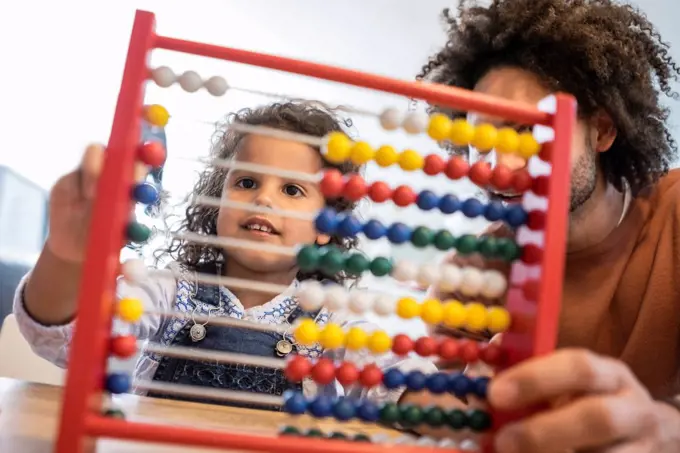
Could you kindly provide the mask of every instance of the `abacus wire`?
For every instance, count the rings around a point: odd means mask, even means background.
[[[201,195],[193,198],[191,204],[220,208],[224,207],[228,208],[237,209],[258,213],[267,214],[298,219],[300,220],[313,221],[316,217],[317,213],[311,213],[280,209],[276,208],[259,206],[252,203],[247,203],[221,199],[218,197],[213,197]]]
[[[195,314],[184,312],[172,309],[162,309],[152,308],[144,310],[144,314],[149,314],[189,320],[192,319],[197,323],[209,323],[212,325],[226,327],[237,327],[266,332],[274,332],[283,335],[289,331],[290,327],[285,325],[257,323],[255,322],[233,318],[226,316],[211,316]]]
[[[162,394],[170,394],[180,396],[188,396],[201,399],[207,399],[234,402],[244,402],[265,405],[282,406],[285,399],[281,396],[275,396],[271,395],[220,389],[216,389],[200,386],[167,383],[163,382],[141,379],[139,380],[133,380],[132,385],[135,389]]]
[[[214,350],[208,351],[182,346],[168,346],[157,343],[146,343],[145,348],[147,352],[155,353],[164,356],[214,362],[218,363],[239,364],[276,369],[284,369],[286,366],[286,361],[282,359],[271,358],[246,354],[232,353]],[[138,344],[144,344],[141,340]]]
[[[244,289],[277,295],[287,292],[290,288],[289,286],[238,278],[213,275],[205,273],[197,273],[194,279],[195,281],[211,285]],[[167,278],[178,279],[182,277],[178,273],[168,270],[149,270],[149,275],[160,278]]]

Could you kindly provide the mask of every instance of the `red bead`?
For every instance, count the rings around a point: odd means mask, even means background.
[[[137,338],[132,335],[123,335],[114,337],[111,341],[111,351],[114,356],[121,358],[128,358],[134,355],[137,351]]]
[[[485,344],[480,348],[479,355],[480,360],[489,365],[499,365],[501,362],[503,356],[501,347],[497,344]]]
[[[506,166],[500,165],[496,165],[493,170],[490,181],[491,185],[495,188],[499,190],[506,190],[510,188],[512,183],[512,173]]]
[[[549,177],[545,175],[541,175],[533,179],[531,189],[533,193],[539,196],[547,196],[549,187]]]
[[[538,157],[542,160],[546,162],[550,162],[552,157],[553,142],[547,142],[542,145]]]
[[[531,230],[541,230],[545,228],[546,216],[546,212],[539,210],[533,210],[528,213],[527,221],[526,226]]]
[[[334,198],[338,198],[342,195],[344,184],[344,179],[342,173],[336,169],[332,169],[324,172],[323,178],[320,183],[320,189],[325,198],[333,199]]]
[[[491,168],[488,162],[479,161],[472,165],[468,173],[468,178],[475,184],[482,187],[488,185],[491,178],[492,172]]]
[[[525,244],[523,248],[521,259],[524,263],[531,265],[538,264],[542,259],[543,254],[543,250],[534,244]]]
[[[458,341],[454,339],[450,338],[444,338],[440,343],[438,348],[438,352],[441,359],[446,360],[453,360],[458,358],[460,350]]]
[[[430,154],[425,157],[424,162],[423,172],[428,175],[433,176],[439,174],[444,171],[446,167],[446,163],[443,158],[436,154]]]
[[[449,159],[446,166],[445,171],[446,176],[453,180],[460,179],[468,174],[469,169],[469,165],[462,158],[458,156],[454,156]]]
[[[315,383],[324,385],[329,384],[335,379],[335,367],[333,363],[330,359],[324,358],[320,358],[313,366],[311,370],[311,376]]]
[[[383,374],[381,370],[377,365],[373,364],[369,364],[364,367],[361,371],[359,376],[359,380],[363,388],[369,388],[374,387],[382,383],[383,378]]]
[[[420,337],[415,343],[414,349],[417,354],[423,357],[428,357],[436,354],[438,347],[436,340],[431,337]]]
[[[344,186],[343,191],[343,197],[351,201],[358,201],[365,196],[368,192],[368,187],[365,181],[361,176],[357,175],[352,175],[347,181]]]
[[[392,195],[392,191],[390,187],[386,183],[381,181],[378,181],[371,184],[368,191],[369,196],[373,202],[381,203],[390,199]]]
[[[392,199],[395,205],[402,207],[406,207],[416,202],[417,195],[410,187],[405,185],[401,185],[396,188],[392,194]]]
[[[532,178],[526,170],[519,170],[514,173],[512,179],[512,186],[515,191],[519,193],[523,193],[530,189],[532,185]]]
[[[138,158],[145,164],[155,168],[162,166],[165,162],[166,158],[166,151],[164,147],[161,143],[153,141],[149,141],[142,144],[138,149]]]
[[[522,286],[522,292],[526,300],[530,302],[534,302],[538,301],[539,295],[539,281],[535,280],[527,280]]]
[[[286,367],[284,373],[287,379],[291,382],[300,382],[310,374],[312,367],[310,361],[306,358],[302,356],[295,356],[287,362]]]
[[[337,381],[344,386],[347,386],[355,383],[359,378],[359,371],[353,363],[349,362],[344,362],[336,369],[335,373]]]
[[[414,346],[413,340],[406,335],[402,334],[398,334],[393,338],[392,351],[397,355],[403,356],[409,354],[413,350]]]
[[[468,340],[462,340],[459,345],[460,345],[460,355],[462,360],[466,363],[476,363],[479,359],[479,353],[480,351],[479,346],[476,342]]]

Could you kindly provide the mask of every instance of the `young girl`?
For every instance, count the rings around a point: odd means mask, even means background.
[[[291,338],[274,332],[211,325],[210,318],[229,317],[258,323],[290,325],[301,317],[312,317],[320,325],[333,321],[347,327],[360,323],[365,331],[373,328],[360,321],[345,319],[324,309],[316,313],[303,313],[292,293],[298,282],[306,279],[327,280],[327,276],[299,271],[294,258],[278,253],[249,249],[227,249],[175,239],[164,253],[175,261],[168,267],[183,277],[176,279],[147,277],[135,287],[121,280],[118,286],[118,297],[136,297],[158,312],[173,309],[187,314],[189,319],[147,314],[133,327],[136,337],[169,346],[177,345],[269,357],[286,354],[276,347],[281,340]],[[14,308],[22,333],[41,357],[66,368],[69,342],[72,335],[80,267],[83,259],[88,209],[102,151],[89,149],[80,170],[62,178],[52,190],[50,234],[43,252],[34,268],[17,291]],[[354,241],[317,234],[312,221],[231,208],[190,205],[179,231],[211,236],[228,237],[286,247],[307,243],[330,244],[346,249],[354,247]],[[267,174],[208,166],[200,176],[192,194],[280,210],[314,213],[328,204],[316,184]],[[279,395],[294,386],[287,382],[281,371],[243,365],[220,364],[161,356],[144,350],[135,370],[135,380],[143,382],[155,381]],[[224,127],[218,134],[212,157],[279,169],[314,174],[331,165],[323,160],[319,150],[298,142],[282,140],[262,135],[245,135]],[[283,102],[252,110],[246,109],[230,116],[228,121],[263,126],[320,137],[342,128],[332,114],[316,105]],[[197,273],[216,274],[234,278],[289,286],[289,290],[273,298],[262,292],[205,285],[194,279]],[[369,393],[335,383],[322,388],[306,380],[302,387],[307,397],[319,394],[397,401],[402,391],[374,390]],[[343,350],[335,350],[326,354],[317,346],[306,348],[296,345],[297,353],[311,357],[327,355],[334,359],[351,361],[359,365],[375,361],[373,357]],[[376,361],[380,368],[397,367],[407,370],[418,368],[426,372],[436,370],[430,362],[413,359],[401,360],[386,354]],[[338,211],[350,211],[354,207],[343,199],[328,203]],[[197,323],[190,319],[198,315],[208,316],[208,323]],[[338,167],[344,173],[357,170],[349,164]],[[329,279],[342,283],[343,275],[336,275]]]

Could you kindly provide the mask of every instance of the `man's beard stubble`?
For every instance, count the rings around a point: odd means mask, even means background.
[[[579,208],[591,197],[595,190],[597,181],[597,172],[596,153],[591,144],[587,143],[585,152],[578,159],[572,169],[571,178],[570,201],[569,213],[573,213]]]

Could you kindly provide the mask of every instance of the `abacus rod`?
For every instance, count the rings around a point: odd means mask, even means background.
[[[237,364],[276,369],[284,369],[286,366],[286,360],[251,355],[199,349],[181,346],[166,346],[159,343],[147,343],[145,347],[146,351],[164,356],[220,363]]]
[[[199,386],[177,384],[141,379],[139,380],[133,380],[132,384],[135,389],[162,394],[169,394],[179,396],[192,397],[202,399],[226,401],[230,402],[251,403],[255,404],[281,406],[284,402],[283,396],[278,396],[241,391],[216,389]]]
[[[257,125],[251,125],[243,123],[234,122],[226,125],[226,128],[232,130],[246,134],[250,134],[261,135],[288,141],[300,142],[311,146],[320,147],[324,144],[324,138],[302,133],[293,132],[265,126]]]
[[[158,230],[159,233],[169,234],[172,238],[205,245],[211,245],[228,248],[235,248],[256,250],[270,253],[274,253],[289,256],[295,256],[297,252],[297,248],[288,246],[279,246],[277,245],[228,237],[221,237],[209,235],[205,235],[191,232],[177,232]]]
[[[209,323],[216,326],[246,328],[252,330],[267,332],[274,332],[282,335],[287,334],[290,330],[289,326],[273,324],[266,324],[243,320],[226,316],[215,316],[201,315],[169,309],[145,309],[144,313],[153,315],[184,319],[189,319],[197,323]]]
[[[287,210],[257,205],[253,203],[248,203],[226,200],[216,197],[205,196],[201,195],[193,198],[192,204],[220,208],[224,207],[259,213],[291,218],[308,221],[313,221],[316,217],[316,213],[311,213]]]
[[[205,273],[196,273],[193,278],[194,281],[211,285],[250,290],[277,295],[285,293],[291,290],[289,286],[239,278],[213,275]],[[170,278],[177,279],[181,277],[178,273],[168,270],[149,270],[149,275],[155,276],[159,278]]]

